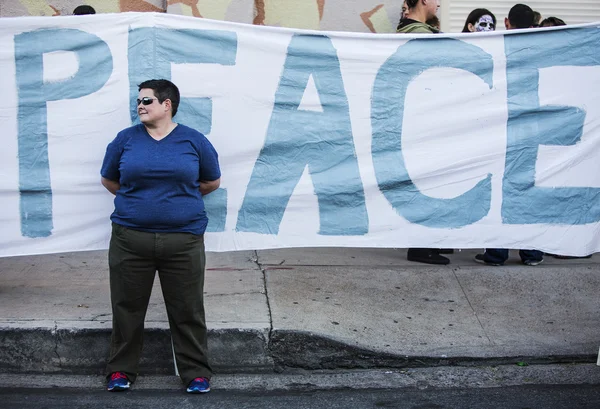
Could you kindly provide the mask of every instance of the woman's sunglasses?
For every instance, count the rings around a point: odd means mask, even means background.
[[[137,99],[137,104],[139,107],[140,103],[146,106],[152,104],[154,100],[157,100],[157,98],[145,97],[141,98],[143,99]]]

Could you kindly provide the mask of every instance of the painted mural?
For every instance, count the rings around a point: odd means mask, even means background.
[[[99,13],[136,12],[163,12],[188,16],[238,22],[259,25],[265,25],[306,29],[386,33],[393,32],[400,13],[400,2],[389,0],[83,0],[0,0],[0,17],[31,16],[58,16],[71,15],[76,7],[83,4],[90,5]]]

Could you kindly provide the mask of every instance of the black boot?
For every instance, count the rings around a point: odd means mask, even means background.
[[[442,265],[446,265],[450,263],[449,259],[440,255],[436,249],[422,248],[409,248],[407,254],[407,259],[410,261],[424,263],[429,264]]]

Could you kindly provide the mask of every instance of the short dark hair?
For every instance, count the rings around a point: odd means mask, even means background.
[[[562,19],[555,17],[549,17],[545,19],[540,23],[540,27],[565,26],[567,24]]]
[[[96,13],[95,9],[91,6],[87,5],[80,5],[75,8],[73,12],[73,15],[81,15],[96,14]]]
[[[540,26],[540,22],[542,18],[542,14],[537,11],[533,11],[534,17],[533,27],[538,27]]]
[[[419,1],[420,0],[405,0],[408,9],[410,9],[415,8]]]
[[[434,16],[427,20],[426,23],[428,25],[437,29],[441,29],[440,28],[441,23],[438,17],[434,15]]]
[[[138,92],[142,89],[152,89],[159,103],[163,103],[168,98],[171,102],[171,107],[172,117],[176,117],[175,116],[177,112],[180,100],[180,94],[177,86],[170,81],[165,79],[153,79],[142,82],[138,86]]]
[[[517,4],[511,8],[508,15],[508,19],[512,27],[521,29],[524,28],[529,28],[533,26],[534,22],[534,13],[532,9],[528,6],[523,4]]]
[[[488,15],[492,17],[495,27],[497,23],[495,15],[487,9],[483,8],[477,8],[472,11],[468,16],[465,22],[462,32],[464,33],[469,32],[468,25],[470,24],[475,25],[478,20],[483,16]]]

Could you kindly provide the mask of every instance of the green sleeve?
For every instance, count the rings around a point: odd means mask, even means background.
[[[432,32],[427,26],[423,25],[420,25],[415,27],[408,32],[413,33],[419,33],[432,34]]]

